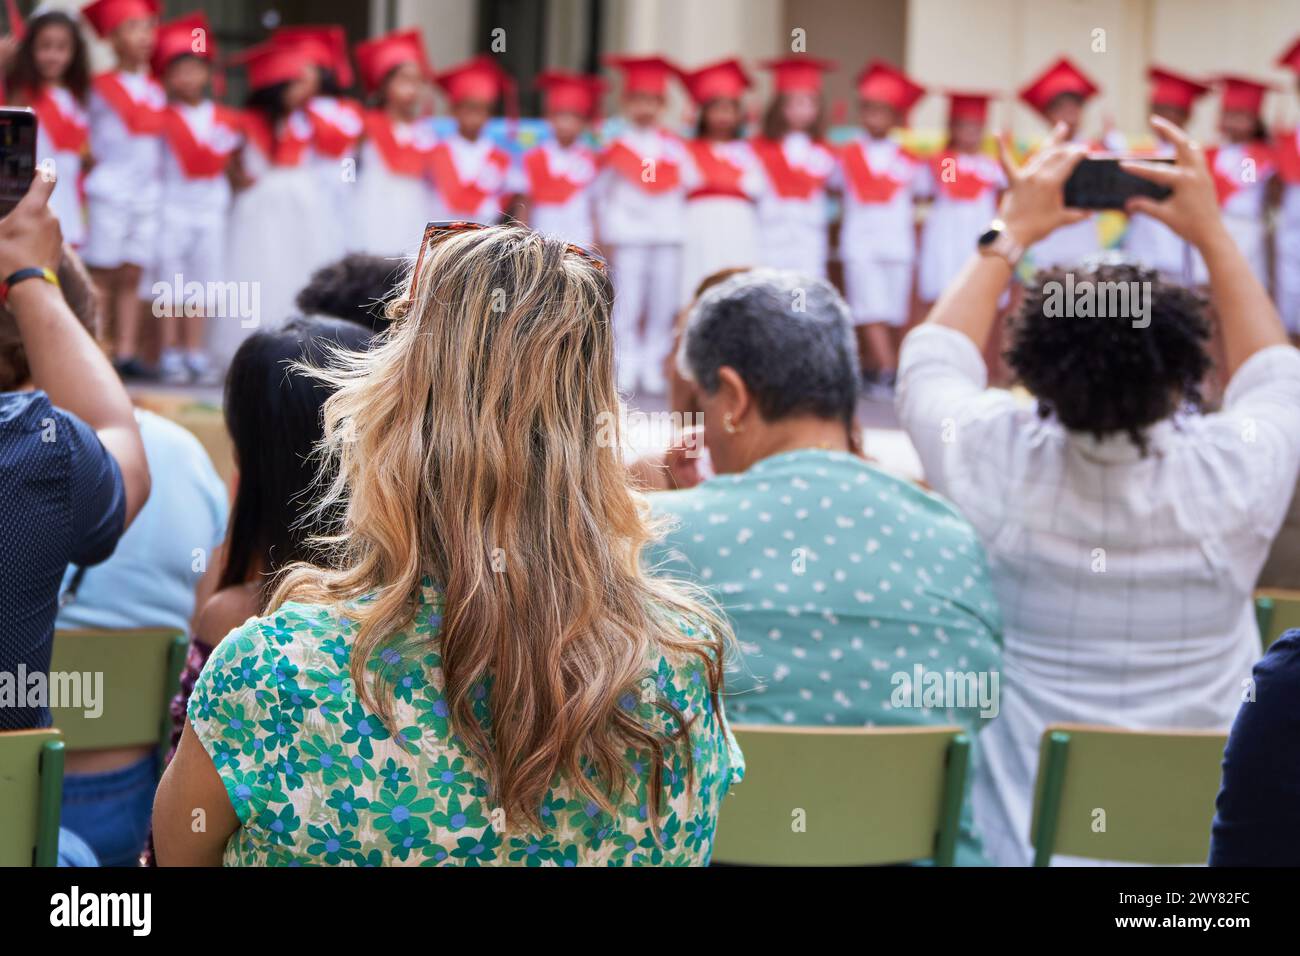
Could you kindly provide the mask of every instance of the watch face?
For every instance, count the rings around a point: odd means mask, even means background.
[[[986,247],[992,244],[1001,234],[1001,230],[994,228],[990,228],[980,235],[977,242],[979,247]]]

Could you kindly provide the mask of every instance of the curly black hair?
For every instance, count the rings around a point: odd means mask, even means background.
[[[324,267],[313,274],[308,284],[297,296],[296,304],[304,314],[332,316],[357,322],[376,332],[384,330],[389,324],[383,313],[383,305],[402,276],[403,265],[400,260],[373,255],[354,253]]]
[[[1027,289],[1022,307],[1008,321],[1010,347],[1004,356],[1017,378],[1037,399],[1039,415],[1057,419],[1066,429],[1102,437],[1123,432],[1146,454],[1145,430],[1183,406],[1201,407],[1201,384],[1212,365],[1206,346],[1211,335],[1204,298],[1188,288],[1162,280],[1155,271],[1131,264],[1106,264],[1093,267],[1042,271]],[[1124,308],[1119,283],[1143,297]],[[1098,307],[1087,309],[1077,296],[1092,294]],[[1079,311],[1103,314],[1079,316]],[[1066,302],[1072,289],[1075,301]]]

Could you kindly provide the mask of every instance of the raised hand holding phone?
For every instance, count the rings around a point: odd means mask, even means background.
[[[1162,222],[1182,238],[1201,249],[1211,237],[1225,232],[1220,213],[1214,183],[1202,150],[1181,128],[1160,117],[1152,117],[1151,124],[1175,149],[1175,161],[1173,165],[1136,160],[1124,160],[1120,165],[1125,171],[1170,189],[1168,198],[1161,200],[1138,196],[1129,199],[1125,206],[1126,212],[1146,214]]]

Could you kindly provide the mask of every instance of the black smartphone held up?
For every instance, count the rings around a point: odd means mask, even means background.
[[[1123,209],[1128,198],[1135,196],[1143,196],[1162,201],[1172,193],[1170,189],[1126,171],[1119,166],[1120,158],[1131,158],[1151,162],[1173,164],[1173,159],[1141,157],[1090,157],[1083,158],[1064,186],[1064,200],[1067,207],[1083,209],[1104,210]]]
[[[37,118],[32,109],[0,107],[0,216],[7,215],[29,190],[36,171]]]

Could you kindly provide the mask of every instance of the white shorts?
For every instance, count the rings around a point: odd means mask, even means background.
[[[86,240],[81,252],[82,260],[92,268],[112,269],[124,265],[135,265],[148,269],[155,265],[160,211],[158,203],[124,202],[117,198],[111,199],[87,197],[88,226]]]
[[[854,325],[881,323],[896,327],[905,325],[910,315],[911,286],[913,266],[911,262],[888,262],[849,259],[843,263],[844,283]]]

